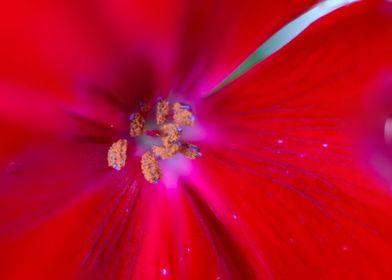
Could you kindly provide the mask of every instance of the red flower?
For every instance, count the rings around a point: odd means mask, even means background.
[[[320,19],[292,42],[231,83],[211,94],[211,90],[277,29],[312,5],[314,1],[195,1],[147,1],[103,0],[96,3],[85,1],[18,1],[3,4],[1,11],[0,82],[1,91],[0,118],[2,141],[0,148],[0,279],[150,279],[163,278],[186,279],[321,278],[387,278],[392,276],[389,262],[392,256],[392,198],[380,179],[366,168],[355,148],[358,142],[351,127],[365,95],[374,81],[385,76],[392,65],[392,24],[389,3],[380,1],[355,3]],[[139,107],[139,101],[153,105],[158,97],[191,105],[196,121],[193,127],[185,127],[181,137],[171,141],[176,133],[163,133],[163,126]],[[148,183],[149,176],[140,164],[141,154],[147,151],[158,161],[162,176],[157,184]],[[151,150],[151,139],[162,139],[164,153],[179,143],[178,150],[166,160],[158,160],[164,154]],[[197,146],[204,156],[193,160],[187,159],[187,148]],[[130,136],[129,126],[139,113],[145,119],[133,127],[134,136]],[[110,146],[123,138],[116,150],[111,155]],[[146,132],[149,136],[137,135],[150,125],[155,128]],[[180,124],[173,115],[172,124]]]

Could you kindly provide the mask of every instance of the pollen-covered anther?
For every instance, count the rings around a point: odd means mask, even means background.
[[[178,124],[164,124],[160,129],[160,133],[161,139],[165,147],[169,147],[170,146],[179,140],[181,136],[181,130]]]
[[[184,126],[192,126],[194,123],[194,119],[195,119],[190,106],[182,103],[176,102],[173,106],[173,119],[176,124]]]
[[[156,109],[156,121],[158,125],[161,125],[165,123],[168,117],[170,112],[170,108],[169,103],[167,100],[160,100],[157,102]]]
[[[108,165],[108,166],[113,168],[116,170],[120,170],[125,166],[126,160],[127,144],[127,140],[123,139],[120,139],[112,144],[108,151],[107,157]]]
[[[151,183],[155,183],[159,181],[162,176],[162,172],[160,168],[157,160],[154,156],[152,152],[148,151],[148,152],[144,153],[141,159],[141,166],[142,172],[146,180]]]
[[[183,144],[180,149],[180,152],[186,157],[190,159],[194,159],[198,158],[202,156],[202,153],[201,153],[199,148],[195,145],[189,144]]]
[[[144,131],[145,121],[144,117],[139,113],[135,113],[130,115],[130,135],[133,137],[139,136],[139,135],[143,134]]]
[[[152,150],[156,157],[157,157],[163,160],[168,159],[174,156],[180,149],[180,145],[176,143],[167,147],[154,145],[152,146]]]

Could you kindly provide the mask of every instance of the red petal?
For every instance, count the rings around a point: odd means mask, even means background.
[[[164,68],[171,68],[174,62],[174,74],[175,90],[183,95],[192,94],[196,90],[209,90],[224,78],[266,39],[296,16],[317,2],[313,0],[304,0],[292,2],[284,1],[261,1],[255,0],[235,1],[220,0],[190,1],[174,0],[169,2],[153,1],[141,1],[109,0],[107,6],[110,16],[122,33],[131,38],[140,38],[138,43],[131,39],[132,44],[146,43],[142,46],[154,56]]]
[[[61,1],[55,3],[48,1],[32,1],[18,0],[3,4],[0,12],[1,24],[0,34],[3,42],[0,47],[0,61],[1,59],[0,75],[3,81],[7,80],[14,83],[21,83],[25,86],[36,87],[53,90],[53,92],[63,89],[69,85],[71,77],[84,72],[92,72],[103,60],[103,50],[98,46],[96,31],[90,29],[81,19],[92,15],[88,13],[79,14],[83,4],[72,4]]]
[[[160,87],[161,78],[156,73],[156,67],[147,56],[135,47],[131,48],[119,40],[115,30],[110,29],[106,21],[105,14],[99,5],[91,5],[85,1],[60,1],[54,2],[42,0],[33,3],[27,0],[18,0],[3,4],[0,11],[0,36],[2,40],[0,47],[0,75],[1,87],[17,87],[19,91],[31,90],[38,93],[22,93],[30,99],[36,99],[32,105],[39,104],[41,108],[49,105],[47,99],[60,99],[51,102],[65,101],[74,103],[82,96],[90,96],[78,109],[83,108],[79,112],[107,124],[116,126],[119,122],[127,119],[129,114],[135,109],[135,104],[142,99],[148,99],[155,95],[165,96],[169,93],[164,84]],[[22,118],[18,114],[28,105],[22,96],[18,97],[15,92],[9,92],[4,89],[5,97],[0,102],[0,108],[8,107],[9,100],[21,99],[19,106],[15,112],[14,118]]]
[[[259,277],[271,274],[275,278],[316,278],[321,275],[327,278],[387,278],[392,276],[388,261],[392,254],[392,227],[389,221],[392,216],[392,198],[389,190],[363,166],[355,150],[357,141],[349,129],[350,122],[369,84],[392,65],[392,23],[389,16],[374,10],[379,6],[363,3],[342,9],[316,23],[293,42],[233,83],[207,99],[201,121],[211,134],[209,146],[201,147],[204,156],[197,161],[198,171],[194,174],[197,190],[228,228],[245,252],[248,266],[257,268],[256,272]]]
[[[119,79],[117,75],[135,61],[127,59],[136,57],[142,59],[139,51],[135,56],[134,49],[122,43],[116,34],[115,30],[111,30],[106,20],[104,11],[100,10],[99,5],[84,1],[60,1],[54,2],[43,0],[33,2],[26,0],[18,0],[2,4],[0,15],[0,34],[2,41],[0,48],[0,79],[10,84],[18,84],[24,87],[37,88],[50,92],[53,96],[70,99],[76,93],[72,90],[82,82],[91,81],[107,84]],[[133,89],[128,89],[128,93]]]
[[[64,104],[50,94],[45,92],[39,91],[25,90],[24,88],[0,84],[0,91],[3,93],[0,101],[0,129],[3,133],[0,148],[0,162],[9,155],[11,155],[22,148],[33,147],[38,144],[43,145],[63,135],[65,130],[67,117],[63,110]]]
[[[117,250],[117,246],[111,243],[121,235],[122,214],[118,217],[116,206],[124,213],[124,207],[131,207],[137,196],[131,194],[137,192],[139,185],[130,183],[136,176],[125,169],[120,172],[110,171],[106,164],[107,145],[89,143],[83,144],[59,142],[54,145],[40,148],[36,146],[34,151],[20,155],[8,166],[1,165],[0,182],[0,202],[2,209],[0,216],[0,244],[1,248],[0,259],[3,265],[0,274],[1,279],[74,279],[76,275],[89,271],[95,257],[101,253],[98,249]],[[126,169],[136,170],[134,166],[127,164]],[[115,212],[115,221],[110,219]],[[103,268],[94,270],[104,272]],[[110,269],[118,268],[113,265]],[[108,244],[108,237],[112,238]]]
[[[214,279],[219,276],[219,257],[212,246],[210,238],[205,231],[204,222],[189,206],[189,200],[185,197],[183,192],[172,189],[157,189],[157,187],[153,187],[150,194],[152,195],[149,206],[149,211],[140,216],[148,222],[144,230],[145,234],[141,245],[140,252],[134,263],[135,267],[132,275],[134,279]]]
[[[242,260],[231,266],[237,271],[253,271],[258,278],[273,277],[287,277],[314,278],[319,275],[334,279],[340,277],[385,277],[390,274],[388,260],[391,256],[392,241],[390,237],[392,233],[392,227],[388,221],[392,218],[391,197],[386,192],[378,190],[376,183],[365,176],[357,175],[364,171],[345,160],[338,159],[332,155],[324,154],[324,160],[332,163],[328,165],[321,159],[305,159],[299,164],[297,159],[287,163],[288,154],[283,154],[281,160],[256,153],[250,155],[232,150],[217,150],[216,146],[213,150],[204,150],[205,154],[197,165],[199,166],[195,183],[197,190],[230,234],[235,245],[243,251]],[[303,165],[321,165],[326,169],[319,172]],[[231,254],[232,259],[239,254]],[[228,252],[235,253],[227,248]]]
[[[41,147],[46,145],[51,146],[57,142],[71,139],[76,142],[77,141],[89,139],[93,143],[99,142],[109,144],[119,138],[121,134],[128,133],[128,114],[119,110],[118,105],[114,110],[110,103],[106,101],[105,106],[98,106],[94,103],[78,107],[83,115],[78,115],[71,111],[72,106],[65,102],[61,102],[57,97],[51,96],[50,92],[27,90],[22,87],[0,85],[0,90],[3,94],[0,103],[0,130],[3,131],[2,140],[0,147],[0,164],[5,160],[10,160],[10,157],[14,156],[24,150],[33,150],[37,147]],[[96,116],[99,108],[100,114],[100,118],[93,119],[85,117],[84,115],[91,115]],[[89,107],[93,107],[92,113]],[[99,99],[97,95],[95,101]]]

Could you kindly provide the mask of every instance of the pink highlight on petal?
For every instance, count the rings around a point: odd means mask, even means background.
[[[392,87],[392,71],[379,76],[369,89],[368,94],[363,100],[363,106],[358,120],[358,124],[353,134],[358,138],[360,145],[356,148],[359,150],[360,154],[364,156],[368,165],[370,165],[370,169],[376,172],[387,180],[387,181],[392,183],[392,117],[392,95],[390,90]]]
[[[392,142],[392,118],[387,118],[385,122],[384,131],[384,137],[387,144],[391,144]]]
[[[162,268],[162,271],[161,272],[163,276],[167,276],[168,274],[168,270],[166,268]]]
[[[192,169],[192,164],[194,164],[194,161],[186,158],[183,156],[178,154],[171,158],[166,160],[160,161],[160,165],[162,169],[163,176],[161,180],[162,184],[167,188],[171,189],[172,188],[179,188],[180,177],[186,178],[190,176],[194,176],[192,174],[193,167]]]

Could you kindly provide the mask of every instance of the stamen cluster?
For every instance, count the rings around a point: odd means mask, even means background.
[[[195,118],[189,105],[177,102],[170,106],[169,100],[159,99],[155,107],[155,123],[158,129],[150,130],[146,129],[146,119],[150,116],[151,107],[145,103],[140,104],[139,111],[130,115],[130,136],[134,138],[143,135],[154,137],[158,137],[161,141],[161,145],[152,145],[150,150],[146,151],[141,158],[141,170],[146,180],[151,183],[157,183],[162,177],[162,171],[159,165],[159,160],[165,160],[170,158],[179,153],[190,159],[195,159],[201,156],[200,150],[197,146],[183,142],[181,139],[182,129],[183,126],[193,126]],[[120,171],[125,164],[127,143],[127,139],[121,139],[111,145],[108,154],[108,165]]]

